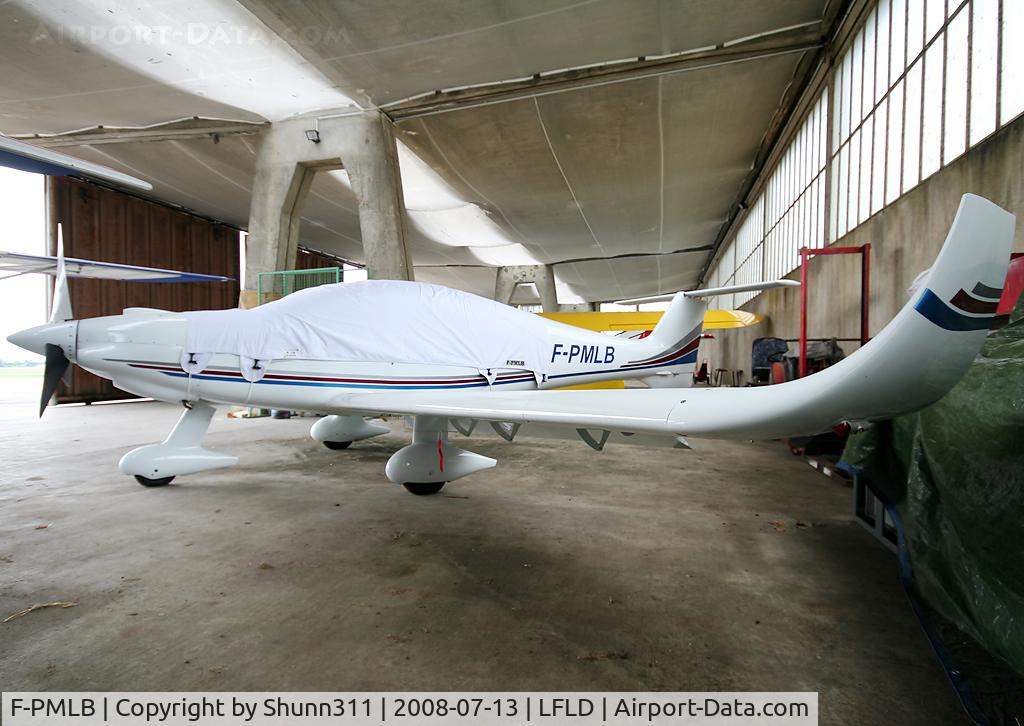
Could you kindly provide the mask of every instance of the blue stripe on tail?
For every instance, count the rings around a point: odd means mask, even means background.
[[[922,296],[914,308],[927,319],[936,325],[947,330],[956,331],[966,331],[987,329],[991,327],[993,316],[973,317],[960,313],[945,303],[931,290],[926,288]]]

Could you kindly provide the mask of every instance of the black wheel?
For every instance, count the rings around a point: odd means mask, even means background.
[[[432,495],[437,493],[442,489],[446,482],[435,482],[425,483],[410,482],[402,484],[409,492],[415,495],[422,496]]]
[[[341,442],[333,441],[324,441],[323,444],[328,448],[334,450],[338,450],[347,449],[352,443],[352,441],[345,441]]]
[[[173,476],[152,479],[139,475],[135,475],[135,478],[139,484],[148,487],[157,487],[164,486],[170,483],[175,477]]]

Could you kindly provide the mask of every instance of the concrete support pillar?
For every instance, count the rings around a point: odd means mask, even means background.
[[[498,269],[496,280],[496,285],[494,299],[498,302],[506,305],[510,304],[519,283],[515,280],[510,272],[511,268],[507,267],[503,267]]]
[[[293,268],[298,245],[302,203],[311,185],[316,170],[299,163],[270,165],[262,171],[258,161],[252,194],[246,254],[246,289],[256,290],[258,273]]]
[[[559,308],[557,299],[557,295],[552,265],[546,265],[539,268],[543,271],[536,282],[542,306],[544,312],[557,312]]]
[[[405,242],[405,205],[395,139],[391,122],[380,113],[375,121],[369,118],[364,131],[365,153],[358,158],[358,163],[346,165],[359,203],[360,226],[368,279],[413,280],[413,273]]]
[[[390,122],[378,111],[323,120],[300,118],[276,122],[262,132],[257,156],[248,232],[246,287],[251,292],[256,290],[258,273],[293,268],[299,239],[302,206],[317,171],[342,168],[347,170],[358,202],[361,234],[369,277],[376,279],[412,279],[412,267],[406,250],[404,204],[395,142]],[[319,132],[319,144],[306,138],[306,131],[314,128]]]
[[[519,285],[532,283],[536,285],[544,312],[559,312],[553,269],[552,265],[529,265],[527,266],[509,266],[498,268],[494,300],[506,304],[510,304],[514,295],[515,290]]]

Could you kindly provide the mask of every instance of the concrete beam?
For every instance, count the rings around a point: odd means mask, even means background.
[[[190,118],[140,127],[110,127],[98,126],[90,129],[54,134],[23,134],[10,137],[46,148],[56,148],[86,145],[102,145],[118,143],[134,143],[152,141],[186,140],[191,139],[238,135],[251,135],[259,133],[270,124],[263,122],[250,122],[200,118]]]
[[[258,272],[293,268],[299,237],[299,222],[303,202],[317,171],[342,168],[347,171],[359,204],[360,227],[368,275],[372,279],[413,279],[405,241],[404,203],[396,148],[390,121],[377,111],[318,119],[300,118],[276,122],[264,131],[260,140],[250,212],[247,258],[247,287],[255,290]],[[319,142],[308,140],[306,130],[317,130]]]
[[[541,299],[542,308],[544,312],[558,312],[559,308],[552,265],[530,265],[526,266],[508,266],[498,268],[495,292],[495,300],[504,304],[510,304],[518,286],[524,284],[535,284]]]
[[[414,97],[386,104],[380,108],[396,123],[418,117],[577,90],[583,88],[702,69],[712,65],[751,61],[784,53],[794,53],[818,49],[825,45],[821,22],[814,22],[770,32],[704,50],[670,54],[653,58],[642,57],[630,60],[609,62],[586,67],[547,72],[524,79],[512,79],[464,88],[440,89]]]
[[[740,213],[746,208],[755,188],[772,170],[798,127],[795,123],[803,103],[809,103],[811,90],[831,80],[831,66],[836,49],[841,47],[841,40],[837,45],[837,36],[844,32],[849,33],[855,25],[850,24],[874,4],[873,0],[840,0],[829,4],[821,23],[824,41],[815,53],[806,53],[798,65],[791,84],[787,88],[761,142],[750,170],[742,183],[727,217],[721,226],[712,245],[712,250],[699,273],[699,283],[704,281],[723,244],[740,219]]]

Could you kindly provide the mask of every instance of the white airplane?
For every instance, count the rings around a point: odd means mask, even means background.
[[[11,343],[47,356],[43,407],[70,361],[133,393],[185,405],[180,420],[164,442],[135,449],[120,459],[120,470],[148,486],[164,485],[179,476],[236,464],[236,457],[203,449],[202,440],[218,403],[326,413],[312,428],[312,437],[335,449],[389,431],[363,418],[384,413],[413,416],[412,442],[387,461],[386,476],[415,494],[436,494],[445,483],[494,466],[497,461],[459,448],[449,441],[449,425],[467,435],[476,421],[488,421],[509,440],[524,422],[572,427],[591,447],[601,449],[612,433],[736,439],[766,439],[819,433],[845,421],[876,421],[916,410],[939,399],[960,379],[978,353],[990,325],[1007,272],[1016,218],[983,198],[965,194],[942,251],[916,294],[876,338],[844,360],[813,376],[777,385],[747,388],[671,388],[558,391],[548,389],[576,383],[627,378],[650,378],[666,370],[685,382],[693,368],[704,314],[703,292],[677,293],[653,333],[642,340],[624,340],[560,324],[472,295],[437,286],[408,282],[374,281],[315,287],[254,309],[176,313],[149,309],[127,309],[120,315],[72,321],[63,276],[51,323],[10,335]]]

